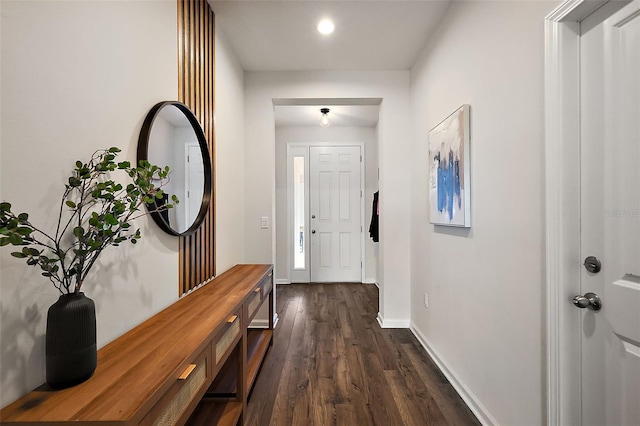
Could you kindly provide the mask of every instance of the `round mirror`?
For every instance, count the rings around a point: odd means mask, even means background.
[[[165,203],[171,202],[169,197],[175,194],[180,202],[172,208],[161,212],[151,211],[151,215],[160,228],[172,235],[183,236],[193,233],[201,224],[204,219],[210,203],[212,186],[212,170],[208,147],[204,134],[198,121],[186,105],[179,102],[168,101],[159,103],[152,108],[145,119],[141,131],[138,146],[138,161],[145,160],[161,167],[170,166],[170,181],[163,189],[166,194],[164,200],[156,200],[154,206],[147,206],[152,210]]]

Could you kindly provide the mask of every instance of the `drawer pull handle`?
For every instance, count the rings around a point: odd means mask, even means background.
[[[178,380],[186,380],[196,367],[198,365],[194,364],[190,364],[178,378]]]
[[[269,272],[268,277],[272,277],[272,275],[274,274],[270,273]]]
[[[260,292],[260,287],[259,287],[255,289],[254,290],[255,294],[256,293]]]
[[[236,320],[238,316],[236,315],[232,315],[227,321],[227,323],[231,324],[232,323],[236,321],[234,320]]]

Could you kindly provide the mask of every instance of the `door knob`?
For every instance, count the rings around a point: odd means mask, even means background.
[[[592,310],[597,311],[602,308],[602,304],[601,300],[597,294],[590,292],[584,294],[584,296],[578,295],[573,298],[573,304],[580,308],[588,308]]]
[[[311,231],[313,235],[314,234],[316,233],[316,230],[313,230]]]

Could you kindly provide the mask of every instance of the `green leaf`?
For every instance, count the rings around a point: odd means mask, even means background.
[[[18,219],[23,222],[28,220],[29,215],[26,213],[22,213],[18,215]]]
[[[113,214],[109,213],[107,214],[106,214],[104,218],[105,222],[113,226],[118,225],[119,222],[118,221]]]
[[[122,151],[118,148],[116,147],[112,147],[108,149],[108,152],[113,153],[118,153]]]
[[[25,237],[29,236],[33,231],[34,230],[28,227],[18,227],[16,230],[17,233]]]
[[[76,237],[80,238],[84,236],[85,232],[84,228],[83,228],[79,226],[73,229],[73,233]]]
[[[0,247],[5,246],[10,244],[10,239],[7,237],[0,239]]]
[[[19,258],[27,258],[28,256],[21,252],[13,252],[10,254],[14,257]]]
[[[72,201],[68,200],[65,204],[69,207],[73,209],[75,209],[77,204]]]
[[[7,212],[11,210],[11,204],[7,202],[1,202],[0,205],[0,211],[5,212]]]
[[[17,234],[11,234],[9,237],[10,243],[13,245],[20,245],[24,244],[22,237]]]
[[[39,255],[39,252],[35,249],[27,247],[23,247],[22,252],[25,256],[30,256]],[[35,250],[35,254],[33,253]]]
[[[81,161],[76,161],[76,163],[75,163],[77,168],[79,169],[82,168],[83,164]]]

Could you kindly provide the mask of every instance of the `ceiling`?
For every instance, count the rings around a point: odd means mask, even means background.
[[[209,0],[216,14],[216,25],[225,35],[245,71],[351,70],[407,70],[411,67],[449,5],[449,0],[376,0],[346,0],[330,1],[296,0],[275,1],[265,0],[229,0],[225,1]],[[315,28],[322,18],[330,18],[335,24],[335,32],[323,37]]]
[[[449,0],[335,0],[286,0],[282,1],[260,0],[209,0],[215,12],[217,30],[223,33],[245,71],[364,70],[409,70],[436,27],[449,4]],[[304,104],[275,105],[276,126],[319,126],[320,107],[330,107],[331,126],[373,127],[377,124],[379,106],[355,102],[350,105],[340,102],[335,104],[328,100]],[[320,35],[316,28],[319,20],[330,18],[336,24],[334,33],[327,36]]]

